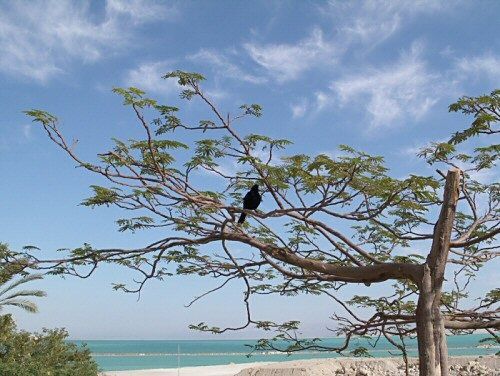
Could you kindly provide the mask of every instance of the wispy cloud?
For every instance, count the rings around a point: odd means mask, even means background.
[[[298,78],[300,74],[316,66],[324,64],[326,60],[330,65],[334,63],[339,52],[333,43],[324,39],[323,33],[319,28],[315,28],[309,37],[298,41],[296,44],[267,44],[247,43],[243,46],[253,60],[267,71],[268,74],[279,82],[284,82]]]
[[[300,101],[291,104],[290,106],[292,113],[292,118],[300,118],[306,116],[313,116],[317,114],[326,108],[332,105],[335,101],[331,94],[325,91],[316,91],[310,99],[305,98],[301,98]]]
[[[479,56],[465,57],[457,60],[456,65],[458,71],[465,74],[469,77],[473,76],[474,77],[486,76],[488,78],[496,81],[500,81],[500,56],[497,56],[491,53],[489,53]]]
[[[231,61],[229,57],[222,53],[213,50],[205,49],[201,49],[195,54],[188,56],[188,59],[192,61],[198,62],[204,65],[209,65],[213,67],[217,74],[227,77],[255,84],[259,84],[267,82],[266,78],[250,74],[246,72],[236,64]]]
[[[106,6],[107,12],[111,17],[121,15],[128,16],[130,21],[135,24],[141,24],[159,20],[173,20],[179,16],[179,10],[173,6],[167,6],[163,3],[158,1],[144,0],[107,0]]]
[[[315,100],[314,105],[315,111],[320,111],[322,110],[330,104],[332,103],[332,99],[330,95],[327,93],[323,91],[318,91],[314,93],[314,96]]]
[[[116,51],[125,46],[132,40],[135,27],[140,24],[166,18],[175,11],[155,2],[144,0],[125,1],[111,0],[106,1],[103,20],[97,22],[90,11],[90,1],[78,2],[60,0],[50,0],[46,1],[17,1],[0,3],[0,72],[25,77],[41,82],[45,82],[56,75],[65,71],[71,61],[94,62],[108,53]]]
[[[163,79],[162,77],[167,73],[177,69],[178,63],[171,60],[163,60],[161,61],[143,62],[136,67],[127,71],[123,81],[124,85],[136,87],[149,93],[158,94],[165,96],[169,96],[173,94],[178,95],[182,89],[175,79]],[[204,87],[204,92],[211,100],[220,100],[228,97],[228,93],[216,85],[209,87]]]
[[[459,161],[455,161],[455,164],[461,169],[467,172],[471,179],[476,181],[482,184],[490,184],[498,181],[500,173],[495,169],[484,169],[479,171],[475,170],[473,164],[466,162]]]
[[[427,141],[418,143],[419,142],[414,142],[411,146],[407,146],[402,148],[399,150],[399,154],[404,156],[417,158],[417,154],[423,149],[427,147],[430,147],[432,143],[442,143],[449,141],[449,137],[445,138],[443,138],[435,140],[431,142]]]
[[[28,140],[31,139],[32,135],[32,131],[33,125],[31,124],[26,124],[24,125],[23,126],[22,131],[25,138],[26,139]]]
[[[347,51],[354,50],[362,42],[365,51],[370,49],[389,38],[404,26],[406,22],[423,13],[441,12],[449,9],[444,1],[428,0],[418,0],[410,2],[397,0],[389,2],[378,0],[368,0],[361,2],[345,2],[331,1],[319,7],[320,13],[333,21],[331,28],[316,26],[309,36],[299,40],[295,43],[245,43],[243,46],[251,58],[267,72],[270,77],[281,83],[297,79],[312,68],[322,66],[335,67]],[[325,31],[328,36],[333,33],[333,37],[325,38]]]
[[[403,27],[406,21],[420,14],[441,11],[449,8],[444,1],[430,0],[418,0],[409,2],[401,0],[386,1],[378,0],[367,0],[362,2],[346,2],[330,1],[324,6],[320,8],[323,14],[333,19],[336,28],[339,32],[346,43],[350,43],[359,41],[367,45],[373,46],[384,41],[393,35],[397,31]]]
[[[306,113],[309,107],[308,102],[305,98],[303,98],[298,102],[290,105],[290,108],[292,112],[292,118],[299,118],[303,117]]]
[[[136,87],[147,92],[158,94],[167,95],[179,91],[179,86],[174,79],[166,80],[162,78],[166,73],[173,70],[170,66],[171,62],[167,61],[160,61],[158,62],[150,62],[141,64],[137,68],[127,71],[125,79],[125,85]]]
[[[426,114],[439,98],[440,89],[436,83],[440,75],[429,71],[421,56],[422,46],[416,42],[408,53],[403,54],[396,64],[379,69],[371,68],[357,75],[339,79],[333,82],[330,87],[337,97],[338,103],[342,106],[353,101],[358,101],[360,106],[364,106],[371,123],[371,128],[386,127],[391,126],[406,118],[417,120]]]

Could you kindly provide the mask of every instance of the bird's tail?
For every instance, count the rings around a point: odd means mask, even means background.
[[[238,221],[239,224],[241,224],[245,221],[246,215],[246,213],[241,213],[240,217]]]

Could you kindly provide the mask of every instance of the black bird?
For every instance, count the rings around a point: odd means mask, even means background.
[[[243,203],[243,208],[246,209],[253,210],[257,209],[257,208],[261,202],[262,198],[260,194],[259,193],[259,186],[257,185],[253,185],[250,191],[244,196]],[[241,213],[238,223],[241,224],[245,221],[246,215],[246,213]]]

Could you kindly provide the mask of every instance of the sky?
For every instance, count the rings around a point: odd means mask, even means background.
[[[293,140],[292,152],[335,154],[342,143],[370,153],[384,156],[393,176],[400,177],[413,173],[432,174],[434,170],[415,156],[418,149],[431,141],[442,140],[471,122],[464,115],[448,113],[448,105],[463,95],[478,96],[500,87],[499,1],[249,1],[191,1],[165,2],[144,0],[72,1],[0,1],[0,240],[15,249],[31,243],[49,254],[62,247],[77,247],[86,241],[96,247],[136,247],[152,241],[147,234],[119,234],[115,222],[121,212],[113,209],[91,209],[78,204],[89,195],[89,185],[103,182],[76,167],[21,111],[38,107],[57,115],[67,139],[78,139],[77,153],[90,161],[111,145],[111,137],[129,139],[138,134],[132,115],[110,89],[117,87],[137,86],[162,103],[180,105],[178,86],[160,77],[174,69],[199,72],[207,78],[203,86],[209,96],[226,112],[235,112],[242,103],[259,103],[263,108],[263,118],[241,124],[241,133],[258,132]],[[128,272],[112,267],[102,267],[90,280],[47,278],[30,287],[45,289],[49,297],[37,300],[40,312],[34,315],[13,310],[19,328],[38,331],[43,327],[66,327],[72,338],[95,339],[170,339],[209,338],[186,328],[190,323],[239,324],[244,320],[241,286],[232,286],[187,309],[184,304],[214,285],[212,281],[183,276],[149,284],[138,301],[137,296],[113,291],[110,283],[133,278]],[[330,316],[335,309],[332,301],[321,297],[302,296],[284,299],[256,298],[254,308],[258,319],[302,320],[304,335],[329,336]],[[182,104],[181,115],[188,121],[196,122],[197,103]],[[478,290],[493,287],[492,274],[477,280]],[[257,338],[260,333],[252,330],[228,335],[234,338]],[[495,173],[477,177],[485,181],[499,178]]]

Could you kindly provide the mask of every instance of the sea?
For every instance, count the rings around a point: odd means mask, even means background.
[[[255,344],[256,340],[75,340],[70,342],[80,345],[86,344],[102,371],[130,370],[164,368],[176,368],[192,366],[222,365],[234,363],[284,361],[304,359],[340,357],[337,353],[330,352],[308,351],[300,352],[289,355],[277,352],[256,352],[250,355],[251,350],[250,346]],[[466,355],[490,355],[498,352],[500,347],[485,344],[479,341],[487,336],[483,334],[474,334],[470,335],[457,335],[448,337],[448,344],[449,354],[453,356]],[[362,346],[366,347],[370,355],[376,357],[387,357],[401,355],[384,339],[380,339],[373,348],[367,339],[360,338],[355,340],[351,348]],[[417,356],[417,341],[408,339],[407,344],[409,356]],[[342,338],[321,339],[324,346],[337,346],[344,342]]]

